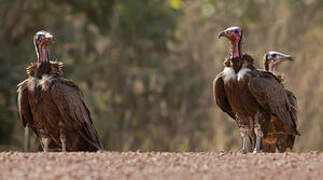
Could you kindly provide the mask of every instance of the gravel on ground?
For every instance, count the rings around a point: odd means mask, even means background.
[[[0,179],[30,179],[34,180],[39,179],[130,179],[138,180],[151,179],[165,179],[184,180],[195,179],[199,180],[210,179],[301,179],[323,179],[323,153],[316,152],[302,153],[288,153],[274,154],[266,153],[252,154],[247,154],[228,152],[194,152],[180,153],[158,152],[104,152],[90,153],[84,152],[62,153],[55,152],[45,153],[2,152],[0,155]]]

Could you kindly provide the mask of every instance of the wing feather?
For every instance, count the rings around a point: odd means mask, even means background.
[[[98,136],[92,121],[90,114],[90,112],[85,104],[84,97],[78,86],[71,81],[61,79],[61,80],[55,82],[51,88],[51,94],[53,100],[60,112],[65,121],[64,123],[69,125],[75,130],[89,143],[98,149],[101,149],[101,145],[98,139]]]
[[[28,98],[28,80],[26,80],[24,81],[18,85],[18,91],[17,89],[18,95],[18,110],[20,118],[22,121],[24,127],[25,127],[32,124],[33,120],[33,118],[29,103]]]
[[[277,81],[275,79],[268,77],[261,77],[257,76],[259,77],[254,77],[250,80],[248,85],[249,89],[252,94],[256,99],[258,103],[264,107],[268,105],[272,113],[286,125],[293,130],[297,135],[295,120],[290,110],[288,97],[284,87]]]
[[[297,113],[298,105],[296,95],[291,91],[287,89],[285,89],[286,92],[288,97],[290,109],[292,111],[295,121],[296,125],[298,124],[298,120]]]
[[[214,79],[213,84],[213,97],[216,102],[216,103],[220,108],[220,109],[228,114],[231,118],[235,119],[235,115],[234,114],[227,98],[226,92],[225,91],[223,77],[223,73],[221,73]]]

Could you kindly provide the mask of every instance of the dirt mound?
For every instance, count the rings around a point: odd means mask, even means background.
[[[192,153],[194,152],[187,153],[147,152],[149,153],[129,152],[124,153],[116,152],[109,152],[87,153],[82,152],[72,153],[32,153],[10,152],[0,153],[0,179],[103,179],[177,179],[181,180],[194,179],[290,179],[321,179],[323,176],[323,154],[315,152],[307,153],[294,153],[272,154],[261,153],[259,154],[223,153]]]

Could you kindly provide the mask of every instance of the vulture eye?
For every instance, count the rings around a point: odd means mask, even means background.
[[[274,54],[272,56],[273,58],[277,58],[275,57],[278,55]]]
[[[235,30],[234,33],[237,34],[238,34],[238,30]]]

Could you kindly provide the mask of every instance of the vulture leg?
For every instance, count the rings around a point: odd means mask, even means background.
[[[262,114],[258,112],[257,114],[256,112],[255,118],[255,122],[254,129],[256,136],[256,145],[254,151],[254,153],[258,153],[263,151],[261,149],[262,143],[263,133],[261,127],[260,123],[259,123],[261,119],[262,118],[263,118]]]
[[[236,113],[236,121],[238,124],[240,130],[240,134],[242,138],[243,143],[242,144],[242,149],[243,153],[247,153],[250,152],[251,146],[251,144],[249,136],[249,119],[241,114]]]
[[[250,152],[251,143],[249,138],[248,133],[249,129],[247,128],[242,128],[244,127],[240,128],[240,134],[242,138],[243,143],[243,147],[241,148],[243,148],[243,152],[245,153]]]
[[[27,125],[24,130],[25,130],[24,135],[24,151],[27,152],[28,152],[29,146],[29,128]]]
[[[60,132],[60,139],[62,146],[62,152],[66,152],[66,138],[65,133],[62,132],[62,129]]]
[[[40,136],[43,148],[44,153],[45,152],[48,152],[48,146],[50,142],[50,137],[49,139],[48,133],[46,133],[42,128],[40,131]]]
[[[276,148],[275,151],[276,153],[280,153],[279,149],[278,148],[276,144]]]
[[[60,130],[60,139],[62,146],[62,152],[66,152],[66,136],[64,130],[63,123],[61,122],[59,122]]]

